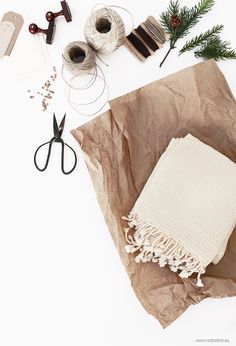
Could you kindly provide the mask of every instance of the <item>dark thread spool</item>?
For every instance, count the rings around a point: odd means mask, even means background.
[[[86,53],[82,48],[78,47],[72,47],[69,52],[69,57],[72,62],[78,64],[76,63],[81,63],[85,60],[86,56]]]
[[[139,38],[131,32],[127,37],[127,38],[129,41],[136,49],[145,59],[151,55],[151,54],[147,48]]]
[[[140,26],[138,26],[135,30],[140,37],[142,38],[145,43],[151,50],[155,52],[158,48],[159,49],[158,45],[156,43],[148,33]]]
[[[106,33],[110,31],[111,29],[111,23],[108,19],[104,18],[99,18],[96,23],[95,25],[96,29],[99,33]]]

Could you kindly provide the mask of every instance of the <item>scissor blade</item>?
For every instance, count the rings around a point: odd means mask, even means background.
[[[59,138],[60,137],[60,133],[57,122],[55,115],[55,114],[54,112],[53,119],[53,126],[54,136],[55,138]]]
[[[61,137],[63,132],[65,123],[66,115],[65,113],[64,115],[59,126],[60,137]]]

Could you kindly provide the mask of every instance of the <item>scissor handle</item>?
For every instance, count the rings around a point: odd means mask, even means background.
[[[54,136],[51,140],[45,143],[44,143],[37,148],[34,155],[34,163],[37,169],[42,172],[46,170],[47,169],[51,153],[52,144],[55,142],[56,143],[61,143],[62,150],[61,151],[61,168],[62,172],[66,175],[70,174],[75,168],[77,164],[77,157],[76,153],[72,147],[65,143],[64,142],[61,138],[56,138]],[[73,166],[69,171],[65,171],[64,166],[64,159],[65,145],[73,152],[75,161]],[[48,150],[46,161],[44,167],[40,168],[37,163],[37,155],[40,149],[45,145],[49,145]]]
[[[50,157],[52,144],[55,140],[53,137],[51,140],[45,143],[44,143],[37,148],[34,155],[34,163],[37,169],[42,172],[43,171],[45,171],[48,165]],[[45,164],[43,168],[40,168],[37,163],[37,155],[39,151],[43,146],[47,145],[49,144],[47,157],[46,160]]]
[[[62,146],[61,157],[61,169],[64,174],[67,175],[71,173],[72,173],[72,170],[73,172],[77,164],[77,157],[76,153],[72,147],[71,147],[62,140],[60,141]],[[73,166],[72,169],[66,172],[64,168],[64,151],[66,145],[72,152],[73,152],[75,161]]]

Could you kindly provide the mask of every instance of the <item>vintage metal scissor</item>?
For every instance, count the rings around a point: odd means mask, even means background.
[[[45,143],[44,143],[37,148],[34,155],[34,163],[37,169],[42,172],[46,170],[47,169],[51,153],[51,151],[53,143],[61,143],[61,169],[63,173],[68,175],[69,174],[74,170],[77,164],[77,157],[75,151],[69,145],[65,143],[61,137],[64,129],[66,114],[64,116],[59,126],[58,125],[54,112],[53,119],[53,125],[54,137],[49,141]],[[74,164],[72,168],[68,171],[65,171],[64,164],[64,156],[65,146],[67,147],[73,152],[74,156]],[[37,156],[40,149],[48,144],[48,151],[45,164],[44,167],[40,168],[37,163]]]

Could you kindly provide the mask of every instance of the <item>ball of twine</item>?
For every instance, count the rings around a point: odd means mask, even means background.
[[[116,49],[123,44],[125,37],[125,26],[123,21],[120,15],[115,11],[110,8],[104,7],[93,12],[87,20],[85,24],[84,32],[86,40],[91,47],[98,53],[111,53]]]
[[[94,50],[86,43],[81,41],[76,41],[69,43],[65,48],[62,56],[63,60],[63,64],[66,69],[74,75],[81,75],[86,74],[94,69],[94,68],[96,64],[95,59],[96,58]]]

